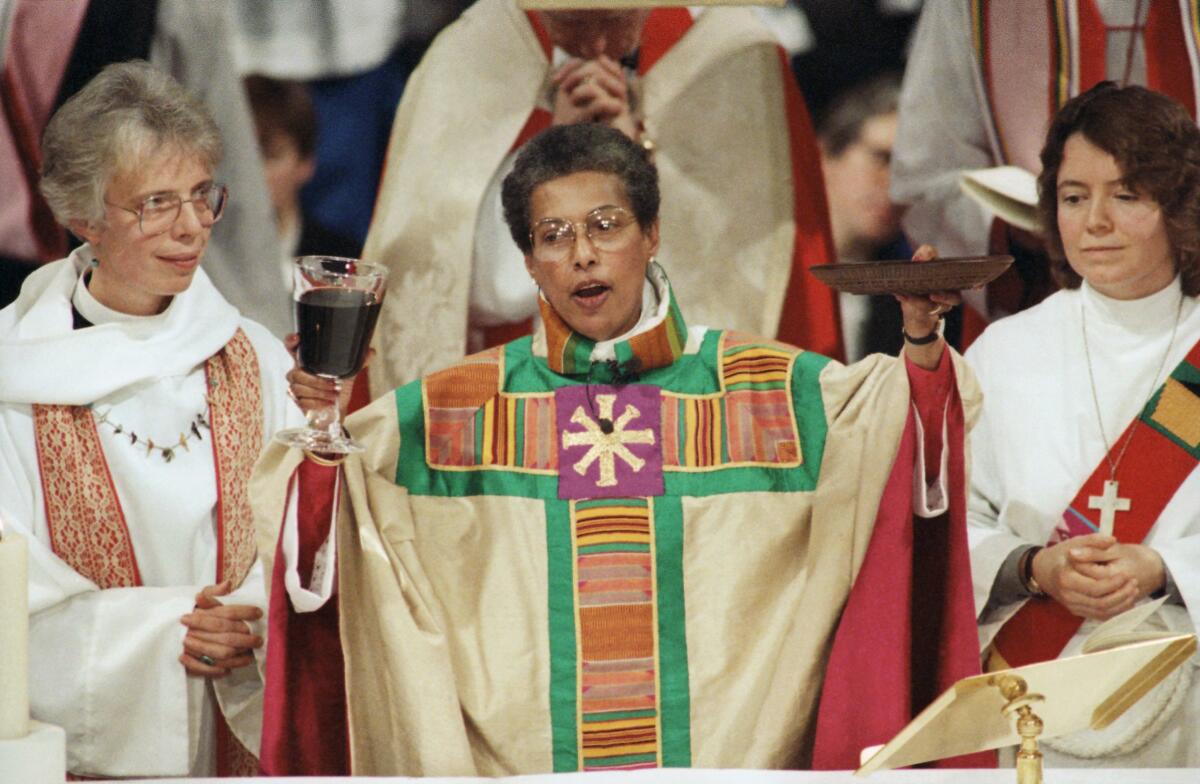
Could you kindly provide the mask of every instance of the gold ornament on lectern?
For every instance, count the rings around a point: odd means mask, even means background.
[[[1018,784],[1042,784],[1042,756],[1037,741],[1088,729],[1103,730],[1198,650],[1196,636],[1134,630],[1161,603],[1151,603],[1134,609],[1105,623],[1088,639],[1083,654],[965,678],[942,694],[885,745],[863,750],[859,775],[1019,744],[1016,767]]]

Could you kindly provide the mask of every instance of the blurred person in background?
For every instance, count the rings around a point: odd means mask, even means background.
[[[886,74],[854,87],[837,97],[818,121],[818,134],[838,262],[909,258],[911,251],[900,230],[900,210],[890,202],[889,186],[891,155],[895,135],[900,78],[895,74]],[[897,354],[902,347],[900,308],[892,296],[865,296],[843,293],[839,295],[843,331],[848,359],[853,362],[871,352]]]
[[[237,194],[223,217],[223,225],[208,249],[206,269],[217,289],[238,309],[280,336],[291,330],[291,305],[288,290],[280,287],[276,264],[279,248],[250,114],[234,63],[229,0],[198,3],[187,0],[130,0],[118,3],[99,0],[0,0],[0,158],[0,181],[5,185],[5,198],[0,200],[0,306],[15,298],[23,278],[41,264],[63,257],[70,248],[70,239],[36,189],[41,158],[40,137],[50,115],[108,64],[144,58],[181,82],[203,102],[219,126],[228,151],[216,175]]]
[[[467,350],[493,345],[529,332],[537,312],[536,293],[501,216],[499,186],[522,145],[538,131],[553,125],[599,120],[655,150],[665,193],[662,220],[665,254],[659,259],[700,320],[773,336],[831,356],[843,356],[834,292],[807,274],[807,266],[833,261],[833,251],[818,152],[807,114],[780,47],[753,12],[744,8],[687,9],[682,2],[647,3],[642,9],[522,12],[513,0],[480,0],[438,37],[410,81],[396,116],[384,177],[364,255],[392,267],[392,285],[375,336],[379,354],[370,370],[372,389],[378,394],[460,358]]]
[[[259,145],[281,245],[281,270],[285,288],[292,287],[293,263],[296,256],[317,254],[357,258],[361,252],[361,243],[342,233],[328,228],[302,209],[300,191],[312,179],[316,165],[317,122],[311,99],[304,83],[292,80],[281,80],[259,75],[252,75],[243,79],[257,131]]]
[[[240,73],[305,82],[314,107],[318,131],[314,156],[316,169],[300,195],[305,215],[329,229],[354,239],[360,246],[366,236],[378,188],[395,111],[409,77],[433,37],[469,4],[470,0],[294,0],[265,3],[259,0],[232,0],[235,21],[233,42]]]

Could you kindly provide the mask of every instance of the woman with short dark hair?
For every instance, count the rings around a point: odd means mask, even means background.
[[[1097,624],[1131,607],[1162,598],[1162,608],[1147,608],[1146,628],[1195,633],[1200,617],[1200,401],[1200,131],[1184,107],[1160,93],[1105,82],[1066,103],[1054,118],[1043,149],[1039,203],[1055,276],[1064,288],[1034,308],[992,324],[966,355],[984,387],[985,410],[972,439],[971,535],[975,597],[992,667],[1014,666],[1076,653]],[[1155,767],[1200,765],[1200,744],[1193,729],[1200,720],[1200,690],[1191,686],[1197,664],[1190,661],[1106,731],[1079,733],[1044,744],[1048,765]]]
[[[68,771],[87,777],[149,777],[255,771],[262,690],[253,655],[262,640],[253,627],[264,602],[261,567],[257,563],[246,482],[264,441],[277,429],[300,418],[280,379],[290,361],[281,344],[260,325],[239,316],[199,267],[230,194],[212,175],[222,155],[221,135],[203,106],[174,80],[143,62],[108,66],[57,111],[45,130],[41,188],[57,219],[85,243],[65,259],[45,265],[27,278],[17,301],[0,313],[0,516],[30,540],[31,710],[33,717],[66,728]]]
[[[533,335],[476,355],[386,395],[346,423],[367,451],[340,464],[272,446],[258,468],[264,541],[300,542],[287,564],[299,579],[273,583],[263,759],[272,773],[310,773],[350,748],[349,771],[373,775],[485,775],[656,767],[848,767],[864,745],[885,741],[949,683],[978,669],[978,649],[969,597],[961,453],[963,422],[976,402],[967,373],[958,399],[953,357],[937,332],[938,317],[958,296],[911,297],[902,303],[909,342],[904,359],[879,355],[850,367],[766,338],[688,324],[656,254],[660,245],[657,174],[644,149],[613,128],[587,123],[551,127],[524,145],[502,189],[506,220],[538,289],[541,324]],[[326,406],[334,397],[332,386],[295,368],[290,375],[301,406]],[[317,721],[290,706],[321,704]],[[867,694],[875,710],[868,720],[856,714]]]

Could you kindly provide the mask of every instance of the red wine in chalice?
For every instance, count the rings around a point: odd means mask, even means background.
[[[301,367],[308,372],[326,377],[343,378],[352,376],[361,370],[382,303],[370,292],[344,288],[328,287],[313,289],[302,293],[296,300],[296,321],[300,337],[299,358]]]

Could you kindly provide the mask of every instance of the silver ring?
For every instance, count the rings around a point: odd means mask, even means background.
[[[196,657],[199,661],[206,665],[211,667],[216,665],[216,660],[206,654],[202,654]]]

